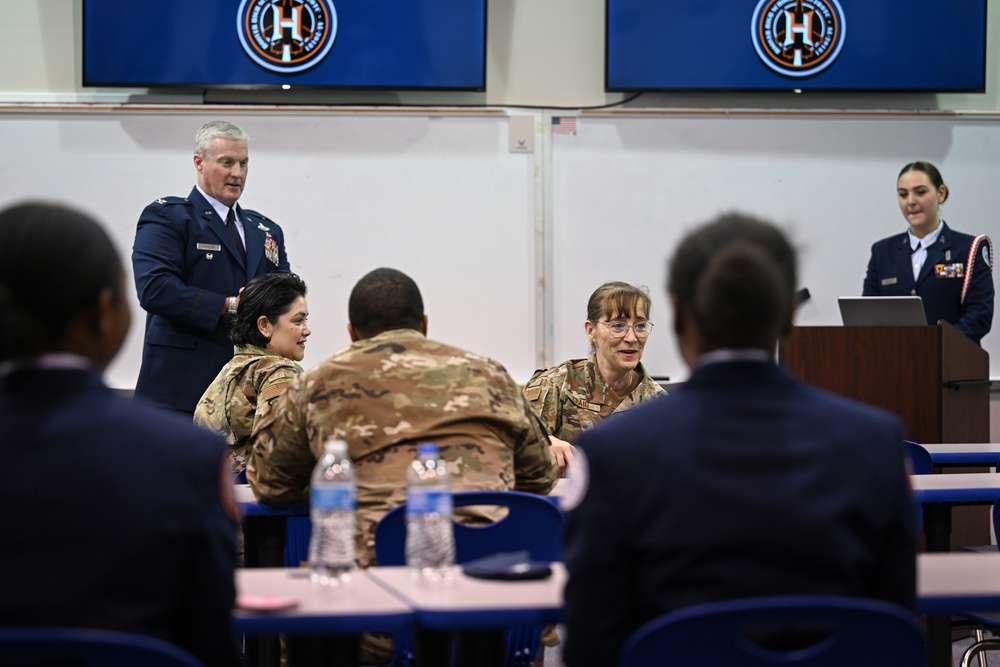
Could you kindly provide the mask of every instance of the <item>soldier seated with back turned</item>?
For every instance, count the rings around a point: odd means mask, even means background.
[[[356,561],[361,568],[374,564],[374,527],[386,512],[405,501],[405,471],[415,456],[418,442],[436,442],[448,464],[453,490],[517,490],[547,495],[558,479],[558,469],[544,428],[505,369],[496,361],[426,338],[427,321],[420,292],[413,279],[395,269],[379,268],[367,274],[356,284],[349,298],[349,333],[353,344],[297,377],[260,425],[248,460],[247,477],[257,498],[277,505],[305,501],[308,497],[311,471],[323,452],[324,442],[331,437],[345,440],[355,466],[357,483]]]
[[[279,505],[308,500],[310,475],[328,437],[346,440],[356,470],[358,486],[357,559],[361,568],[373,564],[373,527],[384,514],[405,500],[405,471],[414,458],[418,442],[435,442],[447,460],[454,490],[516,490],[545,494],[553,488],[559,475],[545,430],[505,369],[496,361],[426,338],[427,322],[420,291],[412,279],[395,269],[379,268],[362,277],[350,294],[348,330],[353,344],[297,377],[259,428],[248,463],[248,480],[259,500]]]

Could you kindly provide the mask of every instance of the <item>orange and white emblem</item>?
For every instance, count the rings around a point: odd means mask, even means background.
[[[839,54],[846,36],[846,23],[843,11],[836,0],[759,0],[751,22],[751,34],[754,47],[761,60],[771,69],[786,76],[799,77],[814,75],[832,64]]]
[[[328,54],[335,40],[337,29],[337,13],[331,0],[242,0],[237,13],[237,29],[240,41],[247,55],[259,65],[269,70],[280,73],[297,73],[315,66]]]

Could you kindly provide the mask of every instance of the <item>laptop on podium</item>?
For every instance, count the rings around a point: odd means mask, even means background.
[[[839,297],[838,301],[844,326],[920,326],[928,324],[920,296],[872,296],[870,297]]]

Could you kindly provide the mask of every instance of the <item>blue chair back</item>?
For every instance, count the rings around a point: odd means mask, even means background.
[[[483,525],[466,525],[455,521],[454,526],[457,564],[461,564],[500,552],[528,551],[533,560],[560,561],[562,557],[561,544],[564,516],[551,498],[515,491],[467,491],[453,493],[454,507],[473,506],[502,506],[508,508],[507,515],[495,523]],[[405,565],[405,542],[406,536],[405,507],[405,502],[389,511],[375,527],[375,551],[378,565]],[[544,626],[525,625],[506,628],[504,666],[515,667],[531,665],[533,659],[541,649],[540,639]],[[410,637],[398,633],[394,638],[395,650],[392,665],[410,665],[413,661]]]
[[[501,506],[509,508],[507,515],[495,523],[484,525],[466,525],[455,522],[456,561],[460,564],[497,553],[526,550],[534,560],[557,561],[562,560],[561,543],[564,516],[551,499],[533,494],[515,491],[466,491],[453,493],[453,506]],[[377,525],[375,531],[375,546],[376,558],[379,565],[405,565],[405,502],[387,513]]]
[[[795,666],[800,667],[882,667],[889,664],[899,667],[924,667],[926,663],[925,637],[912,612],[884,601],[838,596],[777,596],[741,599],[705,604],[668,613],[644,625],[630,636],[619,655],[618,667],[650,667],[668,664],[681,666],[711,664],[751,667]],[[758,639],[764,636],[788,640],[796,632],[802,641],[782,646]]]
[[[928,450],[921,445],[912,441],[904,440],[908,457],[910,461],[913,474],[933,474],[933,463],[932,458]],[[919,545],[920,536],[920,532],[919,528],[923,525],[923,512],[921,503],[915,502],[915,509],[917,517],[918,535],[917,537]]]
[[[931,454],[921,445],[912,441],[904,441],[914,474],[929,474],[933,473],[933,464]]]
[[[77,667],[134,667],[138,665],[145,667],[204,667],[202,662],[177,646],[156,638],[108,630],[64,627],[0,627],[0,664],[71,664]]]

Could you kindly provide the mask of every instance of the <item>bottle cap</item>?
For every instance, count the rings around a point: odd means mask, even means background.
[[[417,451],[418,455],[425,455],[438,454],[438,446],[433,443],[419,443]]]
[[[346,441],[340,439],[330,438],[324,442],[324,451],[327,452],[342,453],[346,454],[348,448]]]

